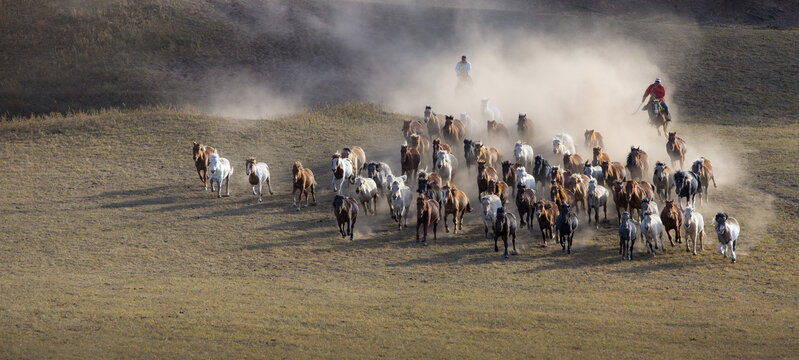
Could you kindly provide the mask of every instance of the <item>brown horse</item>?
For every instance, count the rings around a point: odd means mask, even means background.
[[[515,200],[520,219],[521,226],[525,226],[525,223],[531,230],[533,225],[532,220],[535,210],[535,205],[537,198],[534,189],[527,189],[524,184],[519,184],[517,187],[517,191]]]
[[[502,161],[502,170],[503,180],[507,185],[511,187],[511,194],[515,196],[515,191],[518,177],[516,169],[521,165],[518,163],[511,164],[509,161]]]
[[[353,172],[355,177],[361,176],[361,172],[364,167],[365,169],[366,162],[366,158],[364,150],[358,146],[353,146],[350,148],[343,148],[341,155],[344,158],[349,158],[353,165]]]
[[[316,184],[313,173],[310,169],[303,168],[301,162],[296,161],[293,166],[292,170],[293,178],[293,190],[292,194],[293,204],[299,212],[300,208],[297,203],[301,201],[304,193],[305,196],[306,206],[308,206],[308,192],[309,188],[313,199],[313,204],[316,204],[315,193],[315,188]],[[300,190],[299,197],[295,198],[296,190]]]
[[[563,173],[558,166],[552,166],[550,169],[549,178],[550,176],[551,183],[555,183],[559,184],[562,186],[566,185],[565,184],[565,179],[563,175]]]
[[[592,129],[586,129],[584,136],[585,136],[585,147],[587,148],[604,147],[604,140],[602,134]]]
[[[631,179],[642,180],[648,172],[648,157],[645,151],[641,150],[639,145],[639,147],[631,147],[630,152],[627,157],[626,166]]]
[[[602,161],[601,164],[602,169],[605,176],[605,184],[612,184],[616,181],[626,181],[627,177],[626,170],[621,163],[617,162]]]
[[[437,159],[437,155],[440,150],[444,150],[450,153],[452,153],[452,151],[451,147],[447,144],[442,144],[441,139],[437,137],[433,140],[432,145],[433,150],[432,153],[432,160],[435,165]]]
[[[624,193],[626,197],[626,201],[628,206],[628,211],[631,215],[632,218],[639,214],[642,206],[642,201],[645,199],[654,199],[654,190],[651,185],[644,181],[638,182],[634,180],[629,180],[624,183]],[[637,209],[638,211],[633,212],[633,209]],[[639,215],[638,221],[641,220]]]
[[[573,206],[575,200],[573,192],[560,185],[560,184],[555,183],[551,185],[550,192],[550,197],[553,202],[560,208],[564,204],[568,204],[569,206]]]
[[[603,152],[602,151],[602,147],[600,146],[594,146],[593,149],[593,158],[591,164],[593,166],[600,166],[603,161],[605,161],[610,162],[610,158],[608,154]]]
[[[559,210],[555,203],[544,199],[542,199],[536,203],[536,210],[537,218],[541,232],[543,245],[545,248],[547,245],[547,239],[553,239],[555,234],[556,219],[559,215]]]
[[[484,146],[482,142],[475,142],[474,145],[474,151],[477,156],[477,160],[485,160],[486,164],[492,167],[497,166],[501,164],[502,159],[497,149],[493,147],[488,147]]]
[[[359,209],[356,200],[348,196],[336,195],[333,201],[333,210],[337,220],[339,231],[344,239],[348,234],[351,242],[353,240],[354,228],[356,222]]]
[[[625,193],[624,182],[620,180],[615,180],[611,183],[611,190],[617,212],[617,218],[621,224],[621,209],[628,209],[627,197]]]
[[[463,123],[459,120],[455,119],[451,116],[447,115],[445,118],[445,123],[442,129],[442,135],[444,139],[453,144],[459,144],[465,137],[465,127]]]
[[[586,204],[588,189],[588,177],[583,174],[571,174],[568,181],[564,180],[564,187],[568,190],[572,191],[574,198],[575,211],[578,211],[580,207],[577,205],[582,204],[583,209],[586,209]]]
[[[569,171],[573,173],[582,173],[584,166],[584,160],[580,155],[576,154],[569,154],[567,153],[563,155],[563,163],[564,169]]]
[[[409,147],[417,149],[421,157],[424,158],[425,156],[434,155],[429,137],[423,134],[414,134],[410,136],[409,143]]]
[[[441,128],[443,120],[441,115],[432,112],[431,106],[426,106],[424,113],[424,120],[427,125],[428,130],[428,134],[432,137],[441,135]]]
[[[202,144],[193,141],[193,158],[197,172],[205,190],[207,190],[208,179],[209,177],[208,172],[208,168],[209,156],[215,152],[214,148],[209,146],[205,146]]]
[[[411,141],[410,140],[411,135],[416,134],[423,134],[424,130],[423,126],[420,121],[412,120],[403,120],[403,127],[402,131],[404,136],[407,141]]]
[[[673,200],[667,200],[661,212],[660,217],[664,227],[664,229],[672,246],[674,246],[674,242],[669,231],[674,230],[677,243],[681,243],[681,229],[684,220],[683,215],[678,206],[674,204]]]
[[[416,241],[419,242],[419,230],[420,226],[424,226],[424,231],[422,241],[423,245],[427,245],[426,239],[429,227],[432,225],[434,238],[434,241],[437,240],[436,235],[437,226],[439,221],[439,210],[438,203],[423,194],[417,194],[417,216],[416,237]]]
[[[533,124],[532,120],[528,119],[527,114],[519,114],[517,125],[517,132],[519,139],[522,139],[523,141],[530,142],[532,141],[533,133]]]
[[[672,167],[675,167],[675,163],[678,159],[680,162],[680,170],[682,170],[684,166],[685,156],[687,149],[686,142],[681,138],[677,136],[676,132],[668,132],[668,140],[666,146],[666,150],[671,160]]]
[[[666,200],[670,198],[670,190],[675,186],[673,176],[673,172],[668,166],[661,162],[657,160],[653,177],[653,183],[656,188],[656,192],[662,200]]]
[[[509,133],[507,129],[503,124],[499,123],[495,120],[487,120],[487,132],[489,136],[499,136],[505,138],[510,138]]]
[[[478,160],[477,164],[477,168],[478,172],[477,179],[478,193],[479,197],[482,197],[484,193],[488,192],[490,190],[489,185],[489,181],[498,181],[498,175],[496,171],[493,167],[487,165],[485,160]]]
[[[456,235],[458,230],[462,230],[463,218],[465,213],[473,211],[470,205],[469,200],[467,195],[458,189],[450,182],[448,182],[443,188],[445,200],[445,210],[444,214],[445,232],[449,232],[446,221],[448,216],[452,213],[454,226],[453,230]]]
[[[711,162],[707,158],[701,157],[692,164],[692,171],[700,176],[702,194],[700,194],[700,201],[703,195],[705,203],[709,202],[708,201],[708,189],[711,180],[713,182],[714,188],[717,188]]]
[[[407,144],[401,145],[401,175],[407,175],[407,179],[411,179],[415,178],[421,160],[421,156],[416,148],[410,148]]]
[[[508,189],[508,185],[503,181],[499,181],[494,179],[488,180],[488,186],[487,193],[491,194],[496,195],[500,198],[501,203],[503,207],[506,205],[510,196],[510,192]]]

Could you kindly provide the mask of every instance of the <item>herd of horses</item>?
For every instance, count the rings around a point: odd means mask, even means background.
[[[336,195],[333,201],[333,209],[342,237],[354,238],[354,229],[360,210],[375,216],[381,196],[386,199],[391,218],[400,230],[406,228],[412,205],[416,204],[416,241],[426,246],[429,229],[436,241],[439,222],[444,222],[445,231],[449,233],[448,218],[452,216],[453,234],[463,231],[464,214],[474,211],[468,194],[456,186],[456,174],[463,172],[476,180],[478,205],[486,238],[494,237],[494,250],[499,252],[498,239],[503,239],[507,259],[510,238],[511,254],[517,254],[516,241],[518,226],[527,227],[531,233],[536,222],[539,227],[544,248],[550,239],[557,239],[564,253],[571,253],[573,238],[580,224],[578,213],[585,211],[589,225],[599,229],[601,207],[606,223],[609,200],[615,205],[619,226],[619,253],[623,259],[632,259],[635,240],[644,241],[647,253],[655,254],[666,250],[663,238],[664,232],[672,247],[683,242],[684,232],[686,250],[696,255],[698,249],[704,250],[704,219],[696,209],[697,199],[707,205],[709,184],[716,186],[712,163],[703,156],[691,163],[690,169],[684,169],[687,143],[673,131],[667,133],[666,150],[671,162],[656,161],[652,170],[647,153],[639,146],[632,146],[623,162],[613,161],[603,150],[605,143],[601,133],[593,129],[585,130],[583,148],[592,155],[588,159],[579,155],[573,137],[565,133],[556,133],[552,139],[552,156],[537,155],[530,144],[535,130],[534,122],[523,113],[518,116],[513,154],[506,159],[499,148],[468,137],[482,133],[497,144],[513,143],[510,132],[499,117],[500,111],[483,100],[481,107],[486,126],[484,133],[466,113],[458,117],[434,113],[431,106],[425,107],[423,119],[404,119],[402,127],[403,144],[399,145],[400,171],[397,175],[384,161],[367,161],[366,152],[360,146],[351,146],[331,155],[331,183]],[[228,196],[232,166],[214,148],[195,142],[193,148],[195,167],[206,190],[208,182],[221,198],[221,184],[225,181]],[[713,220],[720,253],[736,262],[735,249],[740,230],[737,220],[720,211]],[[305,195],[305,206],[309,206],[309,195],[316,204],[316,182],[313,172],[297,160],[292,167],[293,179],[292,204],[299,212],[301,199]],[[250,157],[244,164],[252,191],[260,201],[264,182],[272,195],[269,166]],[[515,202],[516,214],[509,207]],[[656,202],[663,202],[662,210]]]

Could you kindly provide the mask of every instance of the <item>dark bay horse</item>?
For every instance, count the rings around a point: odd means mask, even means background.
[[[353,230],[357,219],[358,209],[357,201],[351,197],[339,195],[336,195],[333,201],[333,210],[337,220],[339,231],[344,239],[348,234],[351,242],[353,239]]]

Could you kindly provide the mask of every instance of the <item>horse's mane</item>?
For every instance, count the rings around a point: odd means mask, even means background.
[[[634,149],[632,149],[628,155],[626,161],[627,166],[637,166],[638,164],[638,151]]]

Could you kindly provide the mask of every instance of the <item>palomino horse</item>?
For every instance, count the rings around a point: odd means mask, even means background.
[[[354,175],[354,167],[350,159],[342,157],[340,153],[334,153],[331,157],[331,169],[334,175],[332,181],[333,191],[337,192],[338,195],[343,195],[342,191],[345,181],[346,181],[349,188],[349,184],[354,183],[352,179]]]
[[[626,181],[628,177],[627,171],[623,165],[618,162],[614,162],[604,161],[600,163],[602,170],[605,177],[605,184],[610,186],[616,181]]]
[[[210,146],[206,146],[196,142],[193,142],[193,159],[195,163],[195,166],[201,181],[205,190],[207,190],[208,174],[208,170],[209,156],[215,152],[214,148]]]
[[[568,152],[568,153],[572,154],[576,153],[573,138],[569,134],[563,133],[557,133],[553,139],[553,154],[558,155],[563,155]]]
[[[343,148],[341,155],[344,158],[349,158],[353,165],[353,177],[357,176],[361,176],[361,172],[365,167],[366,163],[366,159],[365,152],[360,146],[354,146],[350,148]]]
[[[508,237],[512,238],[512,254],[514,255],[519,254],[515,246],[517,224],[515,216],[510,212],[505,211],[504,207],[500,207],[497,211],[496,218],[494,225],[494,230],[495,252],[499,251],[497,244],[499,236],[502,237],[504,245],[504,258],[508,258]]]
[[[681,243],[681,228],[684,221],[683,214],[677,206],[673,202],[673,200],[667,200],[660,214],[660,218],[668,238],[672,247],[674,246],[674,242],[669,231],[674,230],[675,232],[675,239],[677,243]]]
[[[478,174],[477,177],[478,195],[481,196],[485,193],[489,191],[489,185],[488,185],[491,180],[498,180],[498,175],[495,169],[491,166],[487,166],[485,160],[478,160],[477,165]]]
[[[409,148],[408,144],[401,145],[400,155],[401,153],[401,174],[406,175],[408,179],[413,179],[416,174],[418,170],[419,164],[421,160],[421,157],[417,149],[413,148]]]
[[[437,160],[439,151],[443,150],[452,153],[452,148],[447,144],[442,143],[440,137],[439,139],[438,137],[433,140],[432,145],[432,160],[433,164],[435,164]]]
[[[481,198],[481,212],[483,219],[485,234],[485,238],[489,240],[488,233],[489,225],[495,232],[494,226],[496,219],[497,210],[502,207],[500,198],[495,195],[486,195]]]
[[[416,241],[419,242],[419,227],[423,225],[424,231],[422,242],[426,247],[427,244],[426,238],[427,236],[428,228],[432,225],[434,240],[437,240],[436,233],[438,223],[440,219],[438,203],[423,194],[418,194],[416,199],[417,211]]]
[[[248,175],[248,179],[251,186],[252,193],[256,195],[256,185],[258,189],[257,193],[258,197],[258,202],[262,202],[262,191],[263,183],[266,183],[270,195],[274,195],[271,186],[271,180],[269,169],[267,164],[259,161],[257,164],[255,158],[248,158],[245,163],[245,174]]]
[[[695,206],[696,195],[702,190],[701,178],[693,171],[679,171],[674,174],[675,191],[681,209],[682,205],[681,201],[683,197],[686,198],[686,202],[692,206]]]
[[[703,196],[700,196],[700,201],[704,197],[705,203],[708,203],[708,189],[711,180],[713,182],[714,188],[718,188],[717,187],[713,173],[712,165],[708,159],[701,157],[701,158],[693,162],[692,167],[693,172],[699,175],[700,179],[701,188],[701,192]]]
[[[596,229],[599,229],[599,208],[603,206],[604,214],[604,220],[607,221],[607,206],[608,190],[604,187],[598,184],[597,180],[592,178],[588,182],[588,192],[587,205],[588,223],[590,227],[591,213],[593,209],[595,216],[595,225]]]
[[[565,203],[560,206],[560,213],[556,221],[556,226],[559,236],[559,240],[562,247],[562,251],[569,254],[571,253],[571,249],[573,238],[579,223],[577,216],[573,211],[570,211],[570,205]]]
[[[627,157],[626,167],[631,178],[637,180],[642,180],[649,169],[647,152],[641,150],[639,145],[639,147],[631,147],[630,152]]]
[[[602,151],[602,147],[600,146],[596,146],[592,148],[593,152],[592,153],[593,155],[591,165],[594,166],[600,166],[603,161],[607,161],[610,162],[610,158],[608,154],[603,152]]]
[[[654,190],[651,185],[644,181],[638,182],[634,180],[629,180],[624,183],[624,192],[626,196],[626,200],[628,207],[628,211],[632,214],[639,214],[642,206],[642,201],[645,199],[650,199],[654,197]],[[633,212],[636,208],[639,212]],[[640,215],[638,220],[640,222]]]
[[[459,120],[455,119],[451,116],[447,115],[445,118],[445,123],[442,129],[442,137],[450,143],[455,144],[460,143],[465,137],[466,133],[464,124]]]
[[[585,138],[585,148],[589,149],[597,147],[604,147],[604,140],[602,134],[592,129],[586,129],[584,136]]]
[[[510,138],[509,132],[506,127],[502,124],[495,120],[487,120],[487,134],[490,136],[497,136],[501,138],[506,139]]]
[[[528,189],[522,184],[516,185],[517,189],[515,200],[520,219],[520,225],[523,226],[527,225],[531,231],[533,225],[532,221],[535,210],[535,205],[537,198],[534,189]]]
[[[697,255],[697,237],[700,244],[700,249],[704,252],[703,238],[705,233],[704,230],[704,220],[702,215],[689,205],[685,207],[684,219],[685,233],[688,238],[686,241],[686,251],[690,252],[689,243],[693,241],[693,255]]]
[[[443,188],[443,192],[445,200],[444,209],[444,218],[445,230],[448,234],[449,230],[446,221],[448,216],[451,214],[453,216],[454,232],[456,235],[458,230],[462,230],[463,218],[465,213],[473,211],[470,205],[468,197],[465,193],[456,188],[454,184],[448,182]]]
[[[296,161],[293,165],[292,169],[293,179],[293,187],[292,196],[293,202],[292,206],[296,207],[297,212],[301,209],[298,204],[302,199],[302,196],[305,195],[306,207],[308,206],[308,190],[310,190],[314,205],[316,203],[315,194],[315,188],[316,184],[313,173],[310,169],[304,168],[300,161]],[[295,199],[295,195],[298,189],[300,192],[299,196]]]
[[[475,142],[474,145],[474,151],[477,160],[485,160],[486,164],[492,167],[496,167],[501,164],[502,158],[498,150],[494,147],[488,147],[484,146],[482,142]]]
[[[568,152],[564,154],[562,158],[564,169],[569,171],[573,173],[582,173],[584,166],[584,161],[582,157],[578,154],[573,154]]]
[[[351,242],[353,241],[354,227],[357,219],[358,207],[356,200],[350,197],[340,195],[336,195],[333,201],[333,211],[336,217],[339,230],[344,239],[348,234]]]
[[[422,134],[424,131],[423,125],[419,121],[413,120],[403,120],[403,127],[402,131],[406,141],[410,141],[411,135],[418,134]]]
[[[660,199],[665,200],[670,199],[670,191],[674,186],[674,177],[671,169],[666,165],[659,161],[655,164],[655,169],[653,177],[653,184],[655,185],[657,194],[659,195]]]
[[[221,198],[221,182],[225,180],[226,186],[226,196],[230,196],[229,189],[229,185],[230,175],[232,174],[233,170],[228,159],[219,157],[218,153],[212,153],[209,157],[209,163],[208,168],[210,172],[210,183],[212,193],[214,190],[214,181],[217,185],[217,197]]]
[[[517,141],[514,147],[514,157],[516,162],[527,168],[533,169],[535,165],[535,158],[533,149],[530,145]]]
[[[424,120],[427,125],[428,133],[431,137],[436,136],[441,136],[441,128],[443,120],[440,115],[433,112],[431,106],[426,106],[424,112]]]
[[[517,125],[517,133],[518,137],[524,141],[530,142],[533,138],[533,122],[528,118],[526,114],[519,114]]]
[[[432,149],[431,142],[429,138],[425,135],[421,134],[414,134],[410,136],[409,145],[410,148],[415,148],[419,153],[421,158],[424,159],[425,156],[433,156],[436,154]],[[433,158],[433,163],[435,160]]]
[[[714,216],[713,226],[716,232],[719,243],[718,248],[720,253],[727,257],[727,247],[731,253],[732,263],[736,263],[735,249],[740,232],[740,226],[738,222],[735,218],[729,217],[725,212],[719,212]]]
[[[556,231],[556,220],[559,215],[559,211],[555,203],[541,198],[536,204],[536,209],[535,211],[542,237],[542,246],[547,247],[547,239],[553,239]]]
[[[376,211],[378,192],[378,188],[376,182],[372,179],[358,176],[355,181],[355,192],[360,202],[365,209],[366,214],[368,215],[370,211],[374,215]]]
[[[634,248],[634,244],[637,237],[637,232],[635,224],[630,218],[629,213],[625,211],[622,215],[621,222],[619,227],[620,247],[620,252],[623,260],[632,260],[632,253]]]
[[[502,161],[502,178],[505,183],[512,187],[511,193],[515,195],[516,184],[518,183],[517,170],[520,165],[519,163],[511,164],[510,161]]]
[[[684,168],[685,155],[687,150],[686,142],[681,138],[677,136],[676,132],[669,132],[668,136],[668,140],[666,146],[666,150],[671,160],[672,167],[675,167],[675,163],[679,160],[680,164],[680,171]]]

